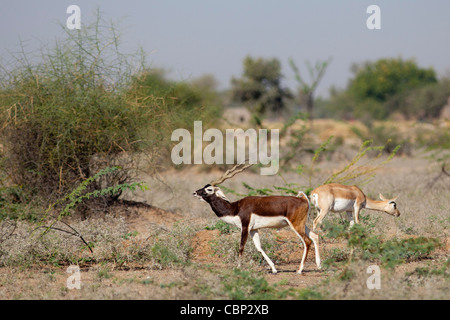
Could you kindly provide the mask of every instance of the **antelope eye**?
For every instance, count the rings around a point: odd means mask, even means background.
[[[211,194],[215,191],[214,190],[212,187],[209,187],[205,189],[206,192],[210,194]]]

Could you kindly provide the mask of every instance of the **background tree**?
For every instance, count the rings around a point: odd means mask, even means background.
[[[450,78],[444,78],[436,82],[430,83],[417,88],[408,89],[400,94],[394,96],[387,101],[387,110],[395,110],[403,114],[407,119],[419,119],[423,120],[428,119],[435,119],[440,117],[442,110],[450,97]]]
[[[101,169],[119,165],[122,169],[102,176],[102,181],[95,181],[88,186],[96,190],[134,181],[139,171],[145,169],[149,174],[159,170],[170,152],[171,132],[179,127],[191,127],[194,120],[213,121],[220,117],[220,108],[213,108],[212,94],[205,95],[205,89],[186,82],[174,82],[166,80],[161,72],[147,69],[142,52],[122,53],[117,29],[113,24],[105,23],[98,13],[95,21],[76,33],[68,31],[65,26],[60,26],[67,34],[39,55],[23,52],[15,56],[11,66],[0,66],[0,139],[2,148],[0,154],[0,181],[20,187],[21,193],[27,193],[45,201],[52,201],[92,176]]]
[[[312,83],[307,83],[300,73],[299,69],[291,57],[289,63],[295,74],[296,79],[299,84],[299,97],[300,103],[306,106],[307,112],[310,119],[312,119],[315,97],[314,99],[314,94],[328,67],[331,61],[331,58],[325,61],[317,61],[313,67],[309,62],[306,62],[311,82]]]
[[[388,58],[366,63],[361,64],[354,64],[351,69],[354,76],[350,80],[345,90],[339,90],[333,89],[328,103],[324,103],[320,106],[322,114],[335,115],[346,118],[358,118],[369,124],[374,120],[382,120],[395,113],[401,114],[408,118],[427,118],[436,117],[444,105],[450,92],[449,81],[444,79],[438,83],[435,72],[432,68],[420,68],[414,60],[404,60],[400,58]]]
[[[244,70],[242,77],[238,79],[232,78],[231,82],[232,88],[232,98],[234,101],[246,103],[250,110],[260,115],[264,115],[269,111],[276,114],[284,111],[286,107],[286,100],[292,96],[288,88],[281,87],[281,80],[283,76],[281,72],[281,65],[279,60],[275,58],[270,59],[247,57],[243,60]]]
[[[393,96],[401,93],[413,88],[417,88],[428,84],[437,82],[435,71],[431,68],[427,69],[419,68],[414,60],[404,60],[398,58],[396,59],[381,59],[374,62],[367,62],[361,65],[355,65],[351,68],[356,76],[350,81],[349,90],[354,94],[355,98],[362,100],[369,99],[373,99],[380,102],[384,102]]]
[[[216,91],[217,81],[210,75],[206,75],[189,81],[183,81],[179,82],[168,79],[164,70],[160,69],[147,69],[134,77],[131,86],[132,91],[141,99],[148,97],[157,97],[164,101],[167,108],[166,115],[167,113],[176,121],[178,126],[186,127],[190,127],[195,119],[197,119],[201,113],[203,118],[208,119],[217,119],[220,115],[222,111],[221,103]]]

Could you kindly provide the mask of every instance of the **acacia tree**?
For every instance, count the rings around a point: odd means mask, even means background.
[[[281,113],[286,107],[286,99],[293,97],[288,88],[281,87],[281,80],[283,76],[281,72],[281,64],[279,60],[275,58],[270,59],[247,57],[243,60],[244,70],[242,77],[238,79],[232,78],[231,82],[232,86],[232,97],[234,101],[246,103],[252,111],[261,116],[270,111],[274,113]]]
[[[362,100],[367,99],[372,99],[381,102],[385,102],[390,98],[413,88],[418,88],[428,84],[437,82],[435,71],[431,68],[427,69],[420,68],[414,60],[402,60],[400,57],[395,59],[380,59],[374,62],[367,62],[360,65],[356,64],[352,66],[352,70],[355,75],[353,79],[350,81],[348,90],[353,94],[355,98]]]
[[[355,107],[354,114],[372,119],[383,119],[394,112],[399,111],[409,117],[413,114],[420,115],[422,110],[414,110],[422,108],[427,109],[430,103],[423,103],[421,107],[414,107],[421,99],[416,95],[429,96],[435,96],[432,90],[427,93],[423,90],[432,89],[437,84],[437,80],[435,72],[431,67],[427,69],[419,67],[413,59],[405,60],[398,58],[386,58],[371,62],[366,62],[362,64],[353,64],[352,69],[354,76],[349,82],[346,92],[355,102]],[[446,100],[437,99],[438,105]]]
[[[291,57],[289,63],[295,74],[295,78],[299,84],[299,99],[301,103],[305,105],[309,118],[312,119],[313,110],[314,106],[314,94],[320,82],[325,74],[327,68],[331,62],[331,58],[325,61],[317,61],[313,67],[307,60],[306,64],[310,77],[311,83],[306,82],[304,78],[301,75],[299,69]]]

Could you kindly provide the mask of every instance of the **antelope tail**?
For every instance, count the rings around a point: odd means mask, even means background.
[[[309,220],[309,215],[311,207],[309,198],[308,197],[304,192],[300,191],[296,196],[297,197],[303,197],[307,200],[308,206],[308,218]]]

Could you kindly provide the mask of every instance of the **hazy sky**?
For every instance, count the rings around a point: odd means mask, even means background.
[[[56,1],[2,0],[0,7],[0,52],[2,56],[18,49],[19,39],[25,42],[28,50],[46,43],[50,44],[63,33],[58,23],[64,24],[69,15],[65,12],[68,6],[74,4],[80,7],[82,25],[92,21],[96,7],[101,9],[103,19],[119,22],[123,32],[124,50],[132,51],[141,45],[148,54],[148,61],[153,66],[168,69],[172,78],[179,80],[187,80],[209,73],[214,75],[223,89],[229,87],[231,76],[239,77],[242,72],[242,61],[246,55],[269,58],[276,57],[281,61],[286,85],[295,87],[294,75],[288,64],[289,57],[293,58],[302,71],[306,71],[304,61],[322,60],[332,57],[332,62],[319,88],[319,93],[326,94],[332,85],[343,89],[351,75],[350,68],[352,64],[385,57],[414,58],[421,67],[433,67],[439,75],[450,75],[450,0],[374,0],[370,1],[358,0],[279,0],[275,1],[263,0],[230,0],[226,1],[186,0],[143,1],[87,0]],[[365,11],[373,3],[381,8],[381,30],[369,30],[365,24],[370,15]]]

